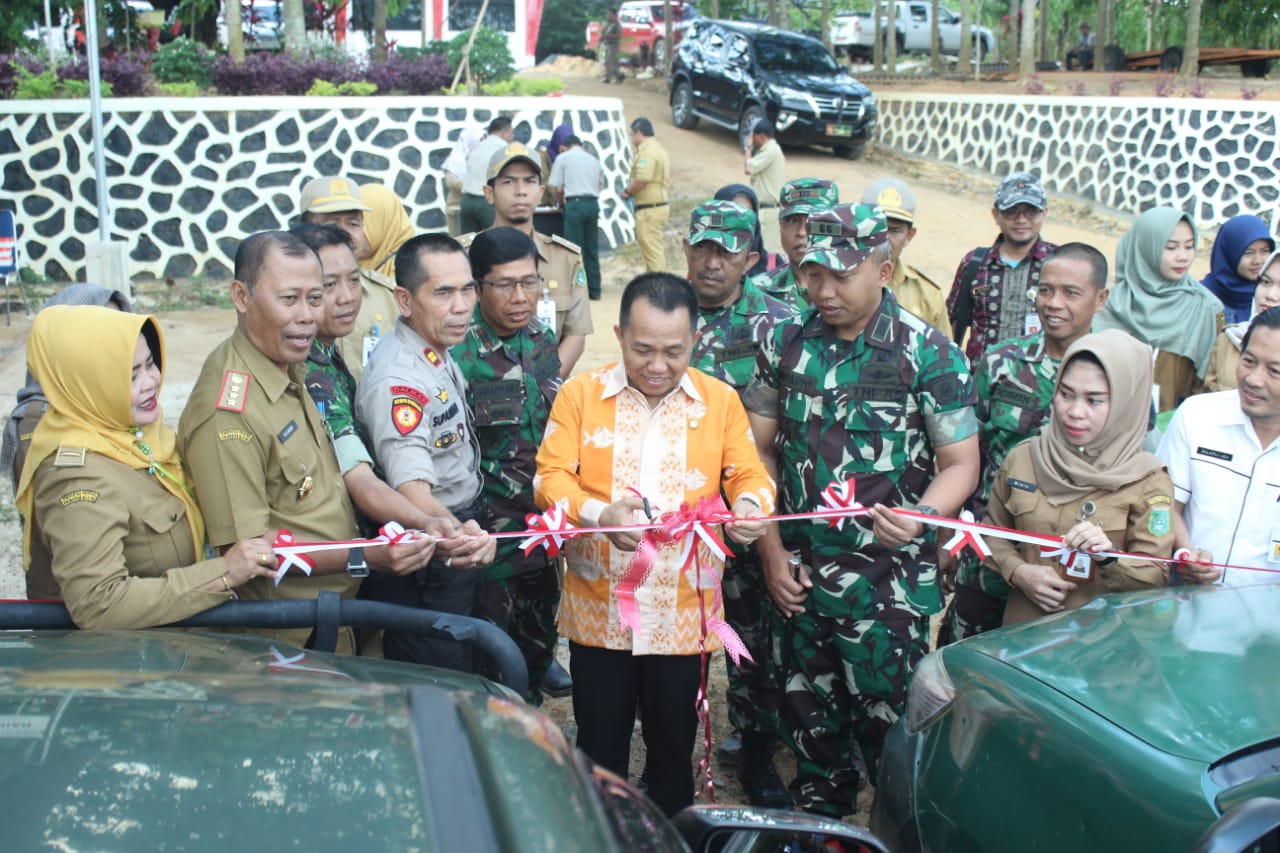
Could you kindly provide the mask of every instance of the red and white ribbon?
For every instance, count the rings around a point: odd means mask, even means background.
[[[991,556],[991,550],[977,529],[957,529],[953,531],[953,535],[942,547],[953,556],[957,556],[966,548],[972,549],[980,558],[985,559]],[[960,520],[972,524],[976,524],[972,513],[967,510],[963,510],[960,515]]]
[[[545,548],[549,557],[554,558],[558,556],[566,540],[575,534],[570,533],[574,528],[568,521],[565,504],[558,501],[540,515],[529,513],[525,518],[528,531],[536,531],[533,535],[526,537],[519,546],[527,557],[538,546]]]
[[[823,489],[821,493],[822,501],[820,511],[839,513],[847,513],[844,515],[828,517],[828,526],[843,531],[845,523],[856,513],[865,508],[855,500],[855,481],[850,479],[839,481],[834,481]]]

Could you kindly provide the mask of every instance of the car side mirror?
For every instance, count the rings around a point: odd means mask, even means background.
[[[1231,808],[1213,823],[1199,839],[1193,849],[1193,853],[1236,853],[1258,849],[1260,842],[1263,850],[1275,850],[1280,843],[1280,799],[1265,797],[1255,797]]]
[[[852,826],[833,819],[799,812],[734,806],[708,806],[687,807],[673,818],[674,825],[694,853],[715,853],[728,850],[763,850],[812,851],[818,853],[832,849],[831,843],[841,844],[847,850],[862,850],[868,853],[888,853],[888,848],[866,829]]]

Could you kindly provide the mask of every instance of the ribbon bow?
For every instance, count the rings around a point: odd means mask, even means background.
[[[822,501],[820,512],[845,513],[838,517],[831,517],[827,519],[828,526],[843,531],[844,526],[854,512],[863,509],[862,505],[855,500],[855,480],[843,480],[838,482],[833,482],[823,489],[821,493]]]
[[[280,529],[271,547],[277,556],[277,572],[274,584],[278,586],[290,567],[295,567],[309,578],[315,566],[314,560],[305,553],[311,546],[297,544],[294,535],[288,529]]]
[[[985,559],[991,556],[991,549],[985,542],[980,533],[975,529],[956,528],[953,535],[943,546],[945,550],[953,556],[957,556],[967,547],[972,549],[980,558]],[[975,519],[971,512],[965,510],[960,513],[960,521],[974,525]]]
[[[564,505],[558,501],[540,515],[531,513],[527,514],[525,518],[528,530],[538,532],[522,541],[519,545],[527,557],[538,546],[544,547],[549,557],[553,558],[557,557],[566,539],[571,538],[573,527],[568,521]]]

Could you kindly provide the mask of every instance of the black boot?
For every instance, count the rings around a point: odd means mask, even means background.
[[[774,734],[744,731],[742,735],[742,748],[738,762],[738,775],[745,794],[752,805],[769,808],[788,809],[793,807],[793,802],[776,769],[773,759]]]
[[[741,730],[735,728],[724,739],[717,748],[717,752],[720,758],[727,760],[736,760],[740,755],[742,748],[742,734]]]
[[[541,689],[549,696],[558,698],[571,695],[573,686],[571,676],[558,662],[553,660],[541,682]]]

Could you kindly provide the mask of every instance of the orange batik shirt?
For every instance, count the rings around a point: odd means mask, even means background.
[[[649,500],[655,516],[724,492],[728,506],[744,496],[754,499],[766,513],[773,513],[776,487],[760,461],[740,398],[730,386],[697,370],[689,370],[675,390],[652,408],[641,393],[628,385],[621,363],[572,377],[558,393],[538,456],[534,498],[542,509],[561,501],[572,524],[581,527],[597,526],[600,513],[610,504],[631,495],[631,487]],[[632,554],[617,551],[602,533],[568,539],[565,546],[568,564],[557,622],[561,634],[579,644],[642,654],[683,655],[699,653],[700,628],[699,592],[692,585],[693,570],[680,572],[678,544],[662,548],[646,581],[635,592],[642,627],[637,636],[620,623],[614,590],[624,577]],[[696,546],[703,567],[717,578],[723,574],[723,563],[700,540]],[[722,608],[716,608],[709,579],[704,578],[702,596],[708,616],[722,617]],[[720,648],[719,638],[709,633],[706,648]]]

